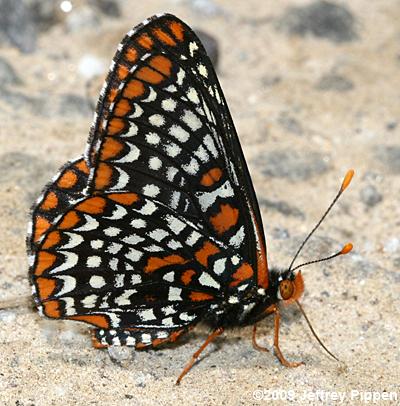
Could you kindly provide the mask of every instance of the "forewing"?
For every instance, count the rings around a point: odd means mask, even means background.
[[[238,139],[225,100],[209,58],[199,40],[190,28],[174,16],[164,15],[149,20],[130,32],[122,42],[115,57],[99,102],[97,117],[93,126],[88,149],[88,157],[92,167],[89,183],[91,191],[138,190],[150,197],[156,197],[158,201],[183,215],[212,236],[236,250],[257,270],[258,285],[265,287],[268,282],[263,229],[258,206],[252,184]]]

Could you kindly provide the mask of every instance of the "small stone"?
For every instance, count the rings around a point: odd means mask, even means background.
[[[394,174],[400,174],[400,147],[396,145],[386,146],[379,147],[376,151],[376,156],[389,171]]]
[[[34,51],[36,47],[37,32],[37,28],[34,23],[30,9],[23,0],[0,0],[0,43],[7,43],[20,49],[21,51],[26,53]]]
[[[305,217],[304,213],[302,212],[297,208],[288,204],[287,202],[283,201],[274,201],[263,198],[260,198],[259,201],[260,206],[264,206],[268,209],[273,209],[286,216],[292,216],[304,219]]]
[[[137,387],[146,387],[146,384],[151,381],[153,380],[153,376],[150,374],[145,374],[142,372],[138,372],[140,373],[137,373],[135,381]]]
[[[289,34],[302,36],[311,35],[320,38],[324,38],[338,43],[355,40],[357,37],[355,30],[355,20],[351,12],[345,7],[332,2],[321,0],[323,1],[316,1],[304,7],[290,7],[277,23],[278,28],[288,32]]]
[[[366,205],[370,207],[372,207],[376,205],[380,202],[382,201],[383,197],[378,191],[375,186],[371,185],[367,185],[361,189],[360,194],[361,201]]]
[[[219,56],[218,42],[217,41],[213,36],[201,30],[195,30],[196,33],[204,47],[212,63],[215,70],[217,69]]]
[[[134,357],[134,351],[130,348],[126,346],[111,346],[107,348],[109,356],[113,363],[114,363],[122,367],[126,367],[133,361]]]
[[[324,91],[333,91],[344,92],[352,90],[354,87],[353,83],[348,79],[342,76],[335,74],[329,74],[321,77],[319,81],[316,86],[316,89]]]
[[[13,67],[5,58],[1,57],[0,58],[0,86],[7,85],[16,85],[21,83],[21,81],[17,75],[16,74]]]
[[[386,124],[386,128],[388,131],[392,131],[396,129],[398,125],[398,122],[396,121],[392,121]]]
[[[272,238],[279,240],[284,240],[289,238],[290,236],[288,230],[284,228],[280,227],[275,227],[272,231]]]
[[[261,170],[264,175],[273,177],[286,178],[292,181],[307,180],[316,175],[319,175],[327,171],[330,167],[328,158],[316,152],[308,152],[306,156],[295,151],[285,150],[276,150],[268,153],[260,155],[256,159],[257,164],[262,168]]]
[[[90,3],[92,6],[101,12],[105,15],[111,17],[119,17],[121,14],[119,6],[119,4],[113,0],[91,0]]]
[[[302,135],[303,133],[303,129],[301,124],[297,119],[292,116],[291,116],[286,113],[282,113],[279,117],[278,119],[278,123],[286,130],[291,133],[298,135]]]

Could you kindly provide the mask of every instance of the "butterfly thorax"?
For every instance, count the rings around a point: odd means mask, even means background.
[[[242,285],[235,289],[230,290],[223,302],[219,304],[214,304],[210,307],[210,311],[207,317],[207,322],[214,327],[230,327],[251,325],[259,321],[268,315],[267,309],[272,305],[276,304],[280,300],[279,295],[279,285],[282,280],[291,279],[291,275],[285,273],[277,269],[271,269],[269,272],[269,283],[267,289],[259,288],[255,282],[250,283],[246,286]]]

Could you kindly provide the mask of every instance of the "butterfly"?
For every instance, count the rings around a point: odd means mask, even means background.
[[[174,15],[162,14],[148,19],[128,33],[118,47],[101,93],[84,155],[67,163],[46,187],[34,207],[28,236],[29,272],[35,301],[41,313],[48,318],[81,321],[93,326],[93,343],[96,348],[118,345],[134,346],[138,349],[156,347],[164,343],[174,342],[201,321],[212,327],[210,335],[186,366],[177,382],[188,372],[203,349],[228,327],[253,325],[253,345],[262,350],[255,340],[256,324],[270,313],[274,315],[275,327],[274,349],[281,363],[288,366],[300,365],[286,360],[279,349],[279,303],[297,302],[304,290],[303,276],[291,266],[286,270],[268,269],[263,225],[254,189],[234,125],[215,72],[203,46],[194,32]],[[350,182],[351,172],[342,184],[340,194]],[[351,248],[347,244],[338,254],[347,253]]]

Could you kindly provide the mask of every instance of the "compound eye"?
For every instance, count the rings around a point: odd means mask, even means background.
[[[287,300],[291,298],[294,292],[294,284],[292,281],[288,280],[282,280],[284,281],[280,282],[279,287],[280,294],[283,300]]]

